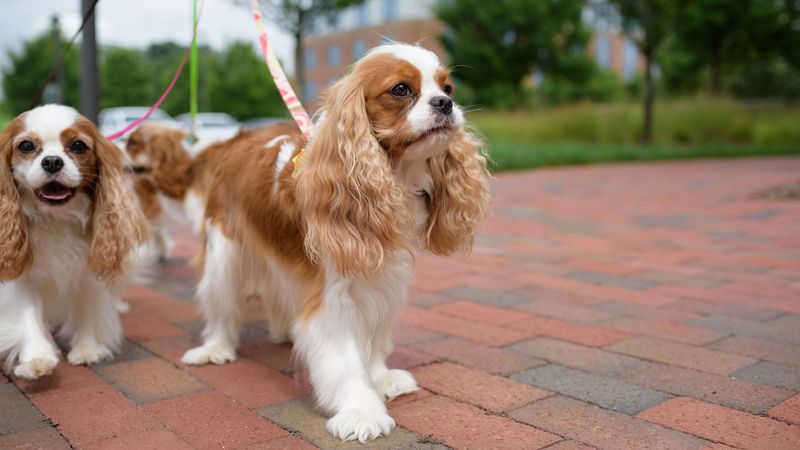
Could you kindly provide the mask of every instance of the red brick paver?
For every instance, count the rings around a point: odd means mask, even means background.
[[[652,422],[736,447],[758,449],[787,449],[795,447],[800,440],[800,428],[780,422],[690,398],[677,398],[640,413],[638,417]]]
[[[800,157],[645,164],[629,164],[549,169],[503,174],[494,178],[492,213],[483,224],[469,257],[418,255],[408,303],[399,320],[391,366],[412,371],[422,389],[387,404],[398,425],[389,438],[378,439],[363,448],[455,449],[650,449],[798,448],[800,431],[800,202],[765,200],[753,194],[800,178]],[[325,429],[325,418],[313,407],[303,368],[291,358],[291,344],[271,344],[264,324],[247,324],[235,363],[219,366],[188,367],[180,363],[181,354],[198,343],[202,319],[193,301],[196,273],[189,262],[200,243],[185,226],[173,224],[174,251],[151,286],[132,286],[123,293],[132,310],[121,315],[127,341],[116,360],[90,367],[74,367],[62,362],[51,376],[33,383],[0,374],[0,448],[161,449],[204,448],[261,449],[362,448],[361,444],[334,441]]]

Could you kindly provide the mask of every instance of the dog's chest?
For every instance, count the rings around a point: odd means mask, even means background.
[[[33,251],[33,264],[29,274],[35,286],[51,295],[69,292],[76,288],[88,270],[86,262],[90,245],[90,239],[87,232],[80,223],[69,221],[57,221],[45,220],[30,224],[30,235]]]

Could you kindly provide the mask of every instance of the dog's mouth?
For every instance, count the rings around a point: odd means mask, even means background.
[[[452,124],[448,122],[444,122],[446,123],[439,124],[431,128],[425,132],[420,136],[419,140],[425,139],[425,138],[437,135],[442,135],[448,133],[452,128]]]
[[[445,123],[438,124],[425,131],[412,143],[416,143],[424,140],[428,138],[437,137],[443,137],[447,135],[453,128],[453,124],[449,122],[443,122]]]
[[[142,165],[131,165],[125,167],[125,171],[132,174],[143,174],[148,173],[150,172],[150,168],[146,166]]]
[[[56,181],[52,181],[34,190],[34,192],[38,199],[50,205],[61,205],[67,203],[74,195],[77,189],[62,184]]]

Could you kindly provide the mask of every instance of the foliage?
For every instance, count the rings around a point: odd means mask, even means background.
[[[65,40],[58,30],[49,30],[25,42],[18,52],[8,51],[9,64],[2,70],[2,86],[5,97],[5,106],[9,113],[15,115],[28,109],[36,96],[44,79],[48,76],[59,51],[65,44]],[[63,103],[75,107],[79,106],[79,55],[76,48],[72,47],[66,54],[64,58],[63,70],[64,76]]]
[[[249,43],[240,42],[231,44],[227,49],[216,56],[211,65],[211,77],[209,89],[210,95],[210,110],[217,111],[225,111],[240,119],[262,116],[285,116],[287,111],[263,61],[256,54]]]
[[[546,78],[543,83],[537,90],[538,96],[544,104],[557,104],[580,101],[592,101],[604,103],[620,100],[624,95],[624,88],[617,75],[610,71],[594,66],[591,77],[582,82],[576,82],[568,79]]]
[[[709,144],[675,145],[656,144],[648,146],[633,144],[621,144],[557,143],[525,144],[509,142],[502,142],[492,148],[492,160],[491,171],[496,172],[527,169],[547,166],[576,165],[621,162],[628,161],[661,161],[666,160],[784,155],[800,155],[800,147],[787,145],[733,144]]]
[[[101,107],[106,108],[114,106],[135,105],[144,105],[153,102],[153,91],[150,82],[152,75],[150,68],[146,62],[142,53],[138,50],[118,47],[103,49],[100,79],[101,85],[100,91]]]
[[[587,57],[586,49],[589,33],[582,25],[581,14],[586,0],[541,1],[533,0],[501,0],[490,2],[483,0],[444,0],[435,7],[436,14],[448,27],[441,39],[449,54],[458,79],[467,85],[474,96],[469,103],[506,106],[510,103],[521,104],[524,100],[523,80],[536,68],[553,80],[569,80],[576,83],[584,82],[591,77],[593,64]]]
[[[800,122],[800,108],[785,106],[779,103],[754,105],[735,101],[729,98],[698,97],[659,101],[656,122],[655,142],[662,145],[685,144],[701,145],[708,144],[788,144],[800,146],[800,128],[795,125]],[[636,142],[642,117],[635,103],[621,102],[610,104],[599,104],[587,102],[527,112],[474,112],[468,116],[491,142],[513,142],[529,145],[540,143],[575,142],[610,144],[631,144]]]
[[[200,47],[198,90],[200,111],[227,111],[239,119],[263,116],[286,116],[285,108],[263,62],[249,43],[233,43],[219,53],[206,46]],[[169,84],[185,52],[184,47],[169,42],[151,45],[145,50],[120,47],[105,47],[100,49],[100,98],[102,108],[120,106],[147,106],[153,104]],[[55,57],[55,44],[52,34],[48,32],[25,43],[19,52],[10,54],[10,64],[3,74],[4,108],[11,116],[27,110],[40,84],[49,72]],[[184,71],[170,94],[161,106],[168,113],[175,115],[187,112],[189,101],[189,82],[188,71]],[[67,54],[65,68],[66,104],[77,107],[79,103],[78,74],[78,56],[76,48]]]
[[[685,56],[700,61],[709,69],[709,82],[712,93],[720,93],[724,86],[724,77],[730,68],[746,66],[762,65],[765,59],[779,56],[787,62],[800,65],[800,53],[797,49],[800,44],[800,25],[797,2],[782,0],[689,0],[683,6],[680,13],[680,20],[676,21],[676,37]]]

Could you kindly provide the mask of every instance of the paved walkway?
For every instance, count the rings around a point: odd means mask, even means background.
[[[388,405],[399,426],[390,437],[374,441],[367,448],[577,449],[582,448],[745,448],[798,449],[800,432],[800,202],[756,199],[753,194],[800,178],[800,158],[615,165],[551,169],[502,175],[495,182],[494,216],[486,222],[473,253],[468,259],[419,257],[412,295],[397,332],[398,346],[390,364],[412,370],[424,390]],[[200,323],[192,301],[194,273],[187,263],[197,246],[190,234],[183,230],[161,280],[150,288],[132,288],[125,294],[133,309],[123,317],[127,340],[123,354],[113,362],[89,368],[61,364],[53,377],[37,383],[0,380],[0,449],[21,446],[55,449],[72,445],[79,448],[362,448],[332,440],[324,430],[324,419],[312,411],[301,376],[292,373],[289,347],[270,344],[262,327],[248,327],[237,363],[189,369],[177,360],[196,341]]]

